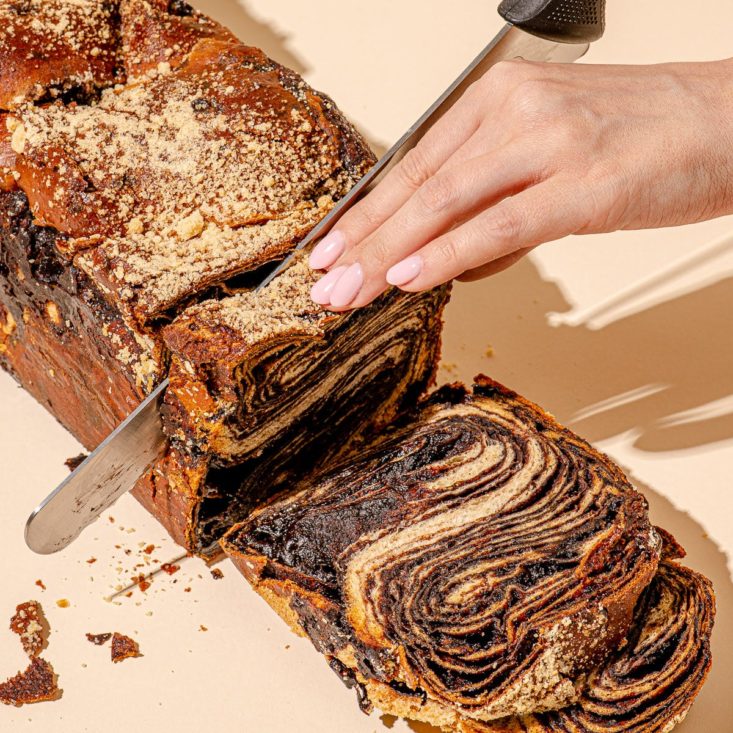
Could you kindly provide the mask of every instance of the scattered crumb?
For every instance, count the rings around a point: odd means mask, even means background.
[[[180,570],[180,566],[175,564],[167,563],[162,564],[160,569],[170,575],[172,575]]]
[[[45,591],[46,590],[46,586],[45,585],[41,579],[37,579],[35,582],[35,585]]]
[[[114,517],[110,516],[108,516],[108,521],[111,523],[115,523],[115,521]]]
[[[203,632],[207,632],[208,630],[209,629],[205,626],[204,625],[200,625],[199,630]]]
[[[490,358],[494,356],[495,354],[494,348],[490,345],[489,344],[486,348],[485,352],[484,352],[486,357]]]
[[[74,457],[68,458],[64,463],[67,468],[72,472],[81,465],[88,456],[86,453],[82,453]]]
[[[210,571],[211,573],[212,578],[216,580],[222,579],[224,576],[223,572],[219,569],[215,568]]]
[[[61,608],[67,608],[70,606],[70,602],[66,599],[60,599],[56,601],[56,605]]]
[[[0,684],[0,702],[19,707],[24,704],[55,700],[61,696],[61,691],[58,687],[56,676],[50,664],[46,661],[38,657],[34,657],[26,670]]]
[[[120,662],[128,658],[133,658],[142,656],[140,653],[138,643],[130,637],[115,632],[112,636],[111,653],[111,658],[114,663]]]
[[[10,620],[10,630],[19,635],[23,649],[29,657],[37,657],[46,646],[50,629],[40,604],[36,601],[28,601],[17,606],[15,615]]]
[[[98,646],[102,646],[112,637],[112,633],[106,633],[96,634],[86,633],[86,637],[88,641]]]
[[[141,592],[145,592],[149,589],[151,585],[150,581],[146,578],[144,574],[141,574],[133,577],[132,580],[135,584],[136,583]]]
[[[184,592],[188,593],[191,592],[191,587],[186,587],[185,589],[184,587]]]
[[[148,544],[148,545],[144,547],[143,552],[148,555],[150,555],[155,549],[155,545],[153,544]]]
[[[89,564],[95,564],[93,563],[97,562],[97,558],[93,557],[90,558],[86,560],[88,561],[85,561]]]

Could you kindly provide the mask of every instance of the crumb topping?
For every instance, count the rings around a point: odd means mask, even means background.
[[[27,192],[35,219],[70,236],[57,244],[67,255],[82,252],[76,263],[141,322],[201,290],[281,256],[303,237],[353,184],[359,173],[345,170],[342,131],[329,119],[324,102],[297,76],[274,63],[257,49],[216,40],[201,40],[183,66],[140,83],[103,92],[98,105],[23,107],[13,125],[20,187]]]
[[[12,134],[22,141],[24,153],[19,163],[22,187],[31,182],[42,189],[40,195],[28,190],[35,216],[72,236],[71,250],[95,244],[99,235],[127,235],[132,221],[132,230],[158,234],[163,238],[184,238],[203,230],[203,221],[227,228],[260,224],[293,211],[305,201],[313,200],[315,190],[328,188],[329,178],[340,166],[338,145],[314,98],[302,88],[287,89],[277,68],[256,49],[207,40],[201,43],[184,68],[145,83],[105,92],[96,106],[71,106],[25,107],[20,115],[22,123]],[[75,217],[74,206],[94,209],[89,216]]]
[[[114,83],[117,63],[117,32],[115,26],[115,3],[96,0],[0,0],[0,79],[4,80],[0,88],[0,109],[14,109],[27,100],[34,101],[46,96],[55,97],[74,87],[89,90]]]
[[[270,339],[276,335],[296,331],[311,335],[323,333],[329,323],[337,321],[349,316],[330,313],[314,303],[310,297],[310,289],[319,277],[308,266],[306,257],[302,255],[289,267],[260,292],[247,292],[218,300],[209,300],[189,308],[164,331],[164,337],[170,348],[176,353],[194,353],[186,346],[200,337],[204,350],[201,355],[205,361],[205,345],[211,340],[210,335],[223,327],[229,330],[227,338],[232,348],[239,344],[246,346]]]

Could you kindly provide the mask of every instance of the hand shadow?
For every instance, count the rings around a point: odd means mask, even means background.
[[[459,377],[470,380],[476,373],[485,372],[535,401],[592,443],[632,430],[636,431],[635,448],[647,451],[667,451],[697,447],[733,438],[733,412],[722,414],[710,404],[733,396],[733,277],[725,277],[698,290],[662,301],[595,330],[583,326],[548,326],[547,313],[569,309],[557,285],[542,279],[532,262],[526,258],[512,268],[482,282],[456,286],[453,302],[449,306],[445,339],[445,362],[459,364]],[[491,343],[495,356],[488,360],[485,353]]]

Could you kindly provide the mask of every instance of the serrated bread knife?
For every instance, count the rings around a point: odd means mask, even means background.
[[[407,132],[351,190],[295,249],[300,250],[312,245],[324,236],[353,204],[371,190],[422,138],[427,131],[455,102],[471,83],[500,61],[519,58],[535,61],[570,62],[577,60],[587,51],[590,43],[603,35],[605,0],[504,0],[499,7],[499,13],[507,22],[498,34]],[[28,546],[37,553],[50,554],[65,548],[108,507],[135,485],[137,481],[164,453],[167,442],[162,428],[160,406],[169,383],[166,379],[147,397],[133,413],[104,440],[74,472],[33,511],[26,524],[25,537]],[[292,254],[259,284],[257,290],[262,289],[291,262]]]

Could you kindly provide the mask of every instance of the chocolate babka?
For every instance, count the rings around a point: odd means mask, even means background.
[[[349,459],[263,507],[225,536],[222,546],[249,581],[298,633],[308,636],[346,683],[357,688],[362,706],[438,725],[448,730],[484,731],[505,730],[596,732],[606,730],[661,731],[688,708],[708,671],[713,602],[708,582],[671,561],[680,552],[668,536],[665,564],[658,570],[663,541],[648,521],[646,501],[609,460],[529,402],[483,376],[470,392],[456,385],[435,392],[416,416],[393,428]]]
[[[261,498],[276,490],[291,470],[299,475],[354,439],[385,424],[402,409],[413,405],[434,377],[446,289],[419,296],[390,292],[365,311],[346,315],[320,314],[307,300],[312,277],[302,265],[284,274],[257,296],[251,288],[309,232],[375,161],[367,145],[327,97],[311,89],[298,75],[236,40],[228,31],[182,2],[151,0],[0,0],[0,363],[91,450],[171,371],[173,385],[165,412],[171,450],[139,484],[134,493],[187,549],[202,550]]]
[[[185,548],[204,554],[220,544],[255,587],[298,633],[307,635],[348,685],[356,687],[361,704],[466,733],[601,733],[665,733],[686,714],[707,673],[714,602],[709,582],[675,562],[683,552],[667,534],[650,526],[645,501],[614,464],[537,407],[485,377],[471,391],[454,384],[425,397],[434,380],[447,287],[415,295],[392,290],[364,309],[339,315],[323,311],[308,298],[315,276],[301,257],[260,292],[253,288],[319,222],[375,161],[366,144],[327,97],[181,0],[0,0],[0,363],[91,450],[164,378],[171,377],[162,413],[170,448],[133,492]]]

